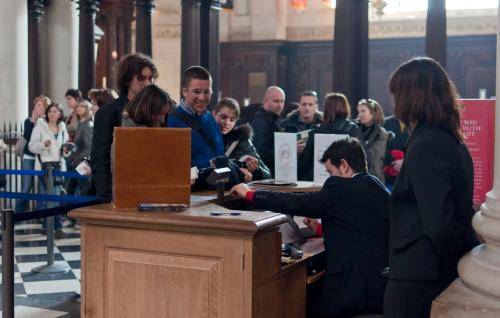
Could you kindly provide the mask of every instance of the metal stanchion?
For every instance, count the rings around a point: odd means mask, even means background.
[[[13,218],[14,210],[2,210],[1,214],[2,222],[2,235],[1,239],[2,255],[2,318],[14,318],[14,222]]]
[[[36,267],[31,270],[32,272],[37,273],[51,274],[68,272],[71,268],[65,264],[54,264],[54,216],[52,216],[47,218],[46,226],[47,232],[47,264]],[[54,167],[48,164],[46,172],[45,179],[47,193],[54,194],[54,179],[53,175]],[[48,208],[52,208],[55,206],[54,202],[48,202]]]

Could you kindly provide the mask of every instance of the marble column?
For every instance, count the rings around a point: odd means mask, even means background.
[[[42,33],[40,37],[40,42],[42,61],[42,79],[41,88],[42,94],[49,96],[53,101],[61,103],[67,116],[70,112],[64,101],[64,94],[68,88],[78,88],[78,26],[77,4],[73,1],[61,0],[52,0],[49,5],[45,10],[45,14],[41,23],[42,29]]]
[[[2,42],[0,46],[0,64],[2,67],[0,74],[0,124],[4,122],[22,122],[28,115],[28,111],[30,103],[28,99],[28,67],[27,63],[28,59],[28,7],[26,1],[12,0],[0,0],[0,29],[2,33]]]
[[[333,72],[333,90],[345,94],[352,105],[356,105],[359,100],[363,98],[367,98],[368,92],[368,4],[367,0],[338,0],[336,3],[334,33]],[[356,113],[356,109],[352,110]]]
[[[425,49],[426,55],[435,59],[444,67],[446,67],[447,53],[447,35],[446,20],[447,22],[446,13],[446,0],[428,0],[428,5],[426,25],[426,34]]]
[[[79,20],[79,76],[78,85],[83,94],[86,95],[88,91],[96,86],[95,73],[95,18],[100,0],[78,0]]]
[[[152,11],[155,6],[155,0],[135,0],[134,3],[136,10],[136,51],[147,55],[152,57]]]
[[[495,123],[494,185],[492,190],[487,193],[486,201],[473,218],[473,226],[476,231],[483,239],[485,243],[475,248],[461,259],[458,265],[459,278],[454,282],[440,295],[433,302],[431,317],[436,318],[452,317],[457,318],[495,318],[500,317],[500,111],[496,110]],[[497,36],[497,64],[496,83],[497,97],[500,90],[500,29]],[[498,20],[500,24],[500,2],[499,0]]]
[[[41,66],[40,43],[40,22],[44,13],[44,4],[42,0],[28,0],[28,66],[29,88],[29,101],[33,101],[35,97],[41,94]]]

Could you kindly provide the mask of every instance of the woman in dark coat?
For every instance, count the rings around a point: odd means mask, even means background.
[[[391,200],[390,248],[389,257],[390,274],[385,296],[384,318],[420,318],[429,317],[432,300],[444,290],[457,276],[457,261],[468,251],[478,243],[471,225],[473,185],[473,164],[469,153],[464,143],[460,127],[460,116],[456,90],[443,68],[431,58],[415,58],[401,65],[390,79],[390,90],[394,97],[396,117],[413,131],[406,145],[406,151],[401,170],[393,189]]]
[[[310,132],[303,152],[299,158],[299,163],[298,176],[300,180],[304,180],[313,181],[314,152],[314,134],[345,134],[356,138],[363,144],[363,137],[361,132],[357,125],[350,120],[351,112],[349,103],[345,95],[338,93],[330,93],[326,95],[324,103],[324,119],[322,125]]]
[[[384,173],[384,162],[387,145],[390,135],[382,126],[384,119],[384,114],[381,105],[376,101],[372,99],[363,99],[358,102],[357,111],[358,109],[358,123],[363,135],[364,143],[364,148],[367,156],[368,172],[373,175],[374,175],[383,183],[385,182]]]
[[[239,166],[245,177],[245,181],[268,179],[272,177],[269,169],[261,159],[251,141],[252,129],[248,124],[241,125],[235,128],[235,124],[238,119],[240,114],[240,110],[238,102],[231,98],[224,98],[214,107],[213,114],[215,119],[221,130],[223,137],[226,156]]]

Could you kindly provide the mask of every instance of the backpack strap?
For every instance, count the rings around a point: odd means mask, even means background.
[[[190,115],[185,112],[179,110],[176,108],[169,112],[169,116],[175,117],[181,121],[192,129],[200,134],[206,144],[208,145],[215,155],[217,155],[215,141],[202,129],[200,120],[196,117]]]

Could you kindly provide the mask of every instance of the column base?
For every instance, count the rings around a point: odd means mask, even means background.
[[[459,277],[452,284],[433,301],[432,305],[431,318],[496,318],[500,317],[500,299],[489,297],[478,293],[465,285]]]

